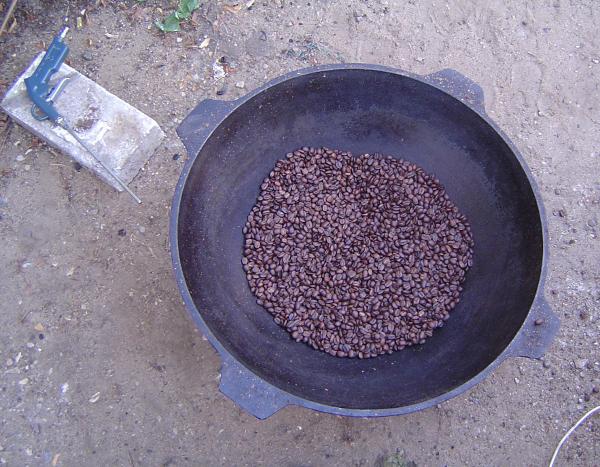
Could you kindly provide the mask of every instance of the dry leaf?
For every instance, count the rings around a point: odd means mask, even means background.
[[[129,13],[130,20],[135,21],[139,21],[143,19],[146,15],[146,10],[138,5],[134,5]]]
[[[72,276],[74,274],[75,268],[76,267],[72,266],[67,270],[66,275],[68,277]]]
[[[206,37],[201,43],[199,46],[199,48],[203,49],[204,48],[208,47],[208,46],[210,43],[210,38],[208,37]]]
[[[242,7],[241,4],[236,4],[232,5],[224,5],[223,10],[232,13],[236,13],[240,11]]]
[[[189,19],[189,21],[192,25],[197,26],[199,25],[199,19],[201,15],[199,11],[200,10],[195,10]]]
[[[44,331],[44,327],[41,323],[37,323],[34,327],[35,330],[40,332]]]
[[[55,467],[57,466],[59,459],[61,454],[59,453],[58,453],[54,455],[52,461],[52,466]]]

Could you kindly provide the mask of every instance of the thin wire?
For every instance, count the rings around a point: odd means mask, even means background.
[[[600,411],[600,405],[588,411],[576,424],[570,428],[560,441],[557,446],[554,452],[550,462],[549,467],[553,467],[559,452],[562,446],[573,432],[590,416],[599,411]]]

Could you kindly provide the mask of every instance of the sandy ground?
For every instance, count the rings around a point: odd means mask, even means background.
[[[157,120],[168,137],[132,185],[145,202],[139,207],[60,154],[54,153],[16,125],[0,119],[0,411],[0,462],[10,465],[174,465],[381,466],[401,465],[546,466],[554,447],[569,426],[600,399],[593,387],[600,388],[600,250],[599,246],[600,198],[600,3],[593,1],[388,1],[384,0],[326,1],[257,0],[252,9],[226,12],[222,3],[204,2],[196,24],[166,37],[151,26],[158,5],[168,10],[168,2],[148,1],[138,6],[135,1],[105,2],[89,12],[89,23],[69,35],[71,65]],[[185,313],[172,273],[167,233],[171,197],[186,154],[174,131],[178,123],[203,97],[233,99],[279,75],[304,66],[342,61],[381,63],[424,75],[447,67],[461,71],[484,88],[487,111],[521,149],[538,183],[547,211],[550,236],[550,265],[545,296],[562,320],[562,329],[543,361],[510,359],[476,388],[438,407],[413,415],[380,419],[349,419],[289,406],[263,422],[250,417],[218,391],[219,358]],[[18,27],[0,41],[0,89],[2,93],[60,27],[60,17],[66,14],[73,25],[82,2],[21,0],[17,11]],[[600,422],[597,418],[578,430],[561,455],[559,465],[600,465]],[[236,68],[218,84],[211,75],[214,58],[225,55]],[[205,36],[212,38],[208,48],[196,48]],[[215,94],[226,84],[222,97]]]

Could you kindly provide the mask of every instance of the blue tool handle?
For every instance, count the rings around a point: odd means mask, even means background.
[[[53,74],[57,72],[67,56],[69,51],[68,47],[63,41],[68,28],[65,28],[60,34],[54,37],[51,44],[40,63],[32,75],[24,80],[26,85],[27,91],[30,98],[40,113],[44,114],[51,120],[56,122],[60,116],[54,107],[52,102],[47,100],[50,89],[49,82]]]

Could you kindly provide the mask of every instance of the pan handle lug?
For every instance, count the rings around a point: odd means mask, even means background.
[[[259,419],[266,419],[290,403],[289,396],[282,391],[263,380],[228,355],[222,355],[222,361],[220,385],[219,390],[230,399],[242,408]]]
[[[424,79],[436,87],[441,89],[446,92],[465,103],[475,110],[480,113],[485,114],[484,94],[482,89],[479,85],[455,70],[451,69],[444,69],[434,73],[424,76]]]
[[[236,101],[226,101],[210,99],[205,99],[199,103],[179,125],[177,128],[177,134],[182,141],[188,154],[188,160],[194,159],[198,154],[199,150],[211,134],[233,109],[236,105]]]
[[[542,295],[535,300],[528,317],[519,334],[518,340],[514,342],[510,351],[510,356],[539,359],[543,356],[555,337],[560,327],[560,320],[550,307],[545,298]]]

